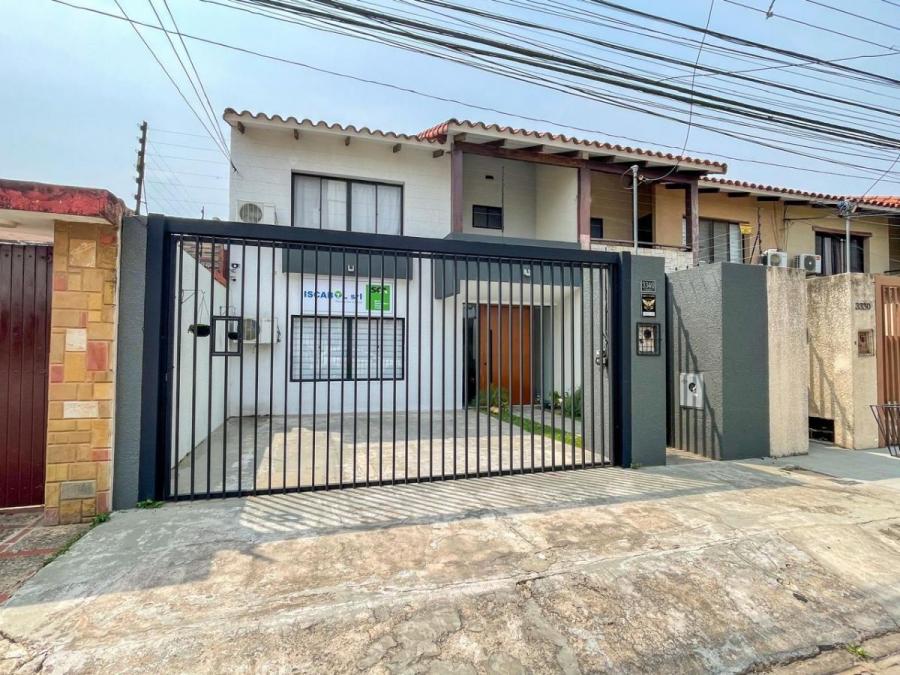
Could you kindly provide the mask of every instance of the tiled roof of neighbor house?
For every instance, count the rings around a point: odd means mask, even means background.
[[[871,207],[876,207],[892,209],[900,209],[900,197],[894,196],[872,196],[860,197],[836,195],[801,190],[770,185],[765,185],[751,182],[717,177],[700,178],[700,187],[719,187],[756,192],[774,193],[803,199],[818,200],[826,202],[838,202],[844,200],[856,201],[860,204]]]
[[[110,192],[104,189],[87,188],[5,179],[0,179],[0,209],[4,209],[104,219],[114,224],[118,224],[123,216],[129,211],[121,200]]]
[[[250,112],[246,110],[240,112],[228,107],[223,114],[223,120],[236,127],[239,122],[248,123],[256,122],[285,124],[300,129],[308,128],[331,132],[374,137],[411,143],[446,144],[449,136],[454,133],[482,133],[490,137],[505,136],[523,141],[527,145],[534,145],[536,140],[559,144],[574,149],[603,153],[636,156],[651,161],[655,160],[670,164],[675,162],[716,173],[722,173],[728,169],[726,164],[704,159],[681,157],[671,154],[596,141],[579,139],[559,134],[534,131],[465,120],[451,119],[417,134],[408,134],[327,122]]]
[[[702,166],[721,173],[728,169],[726,164],[710,160],[676,155],[633,147],[575,138],[561,134],[528,130],[453,118],[419,133],[420,138],[444,140],[453,132],[464,133],[468,131],[493,133],[513,136],[528,140],[543,140],[598,150],[639,155],[652,158]]]

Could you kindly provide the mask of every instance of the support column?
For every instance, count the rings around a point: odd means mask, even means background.
[[[454,146],[451,152],[451,232],[457,233],[461,233],[463,229],[463,151]]]
[[[590,232],[591,192],[591,169],[585,166],[578,167],[578,195],[577,218],[577,226],[578,238],[581,248],[585,249],[589,249],[591,239]]]
[[[685,185],[685,218],[686,226],[691,234],[692,262],[695,267],[699,264],[700,247],[699,204],[698,179],[694,179]]]

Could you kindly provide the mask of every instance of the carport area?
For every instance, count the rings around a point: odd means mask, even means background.
[[[875,658],[890,650],[900,619],[900,491],[889,479],[900,477],[900,461],[873,454],[853,479],[773,462],[709,462],[636,470],[615,468],[222,500],[116,513],[31,579],[0,610],[0,670],[71,672],[352,672],[739,672],[818,655],[850,661],[828,664],[832,670],[853,666],[854,656],[839,646],[888,635],[865,649]]]
[[[204,495],[208,486],[213,495],[221,493],[223,484],[226,492],[274,490],[346,485],[435,478],[463,474],[473,476],[499,473],[604,466],[612,462],[599,442],[592,449],[582,433],[582,422],[552,411],[526,406],[515,406],[501,413],[460,409],[417,413],[351,414],[289,415],[232,417],[212,431],[211,435],[183,457],[172,472],[171,493],[179,496]]]

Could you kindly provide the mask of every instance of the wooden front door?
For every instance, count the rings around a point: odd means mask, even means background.
[[[503,307],[480,305],[478,314],[479,336],[479,389],[483,391],[490,385],[504,390],[511,405],[521,405],[530,404],[532,400],[532,377],[531,307]]]
[[[875,280],[876,346],[878,397],[878,404],[900,403],[900,278],[890,276],[876,275]]]
[[[0,243],[0,508],[38,505],[44,502],[45,460],[47,428],[50,305],[52,289],[52,247]]]

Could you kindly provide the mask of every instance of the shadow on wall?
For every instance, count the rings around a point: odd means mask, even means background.
[[[704,392],[702,409],[685,408],[680,405],[680,373],[708,371],[695,350],[692,332],[685,323],[683,317],[683,307],[679,304],[676,293],[669,287],[669,329],[670,361],[668,369],[669,391],[669,422],[668,445],[712,459],[721,459],[722,431],[719,420],[709,400],[709,386],[715,382],[707,382]],[[708,275],[692,275],[688,296],[707,295],[711,292],[721,294],[720,277]],[[701,328],[697,332],[708,332]]]

